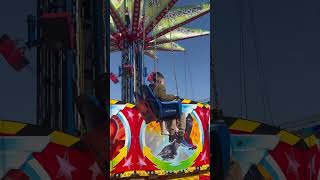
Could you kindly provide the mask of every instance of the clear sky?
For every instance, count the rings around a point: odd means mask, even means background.
[[[166,79],[167,88],[167,92],[173,94],[177,94],[172,62],[175,61],[176,72],[178,85],[178,92],[179,96],[194,100],[204,99],[210,97],[210,89],[209,85],[210,79],[210,48],[209,50],[210,42],[210,35],[176,42],[183,46],[187,51],[187,56],[182,52],[165,52],[158,52],[159,62],[159,71],[163,73]],[[201,29],[210,31],[210,15],[208,14],[184,26],[188,27]],[[111,71],[118,74],[118,68],[121,63],[121,53],[112,53],[110,57]],[[121,99],[121,83],[115,84],[111,83],[111,98],[119,100]],[[185,0],[183,1],[179,1],[175,6],[177,7],[186,5],[190,5],[204,3],[209,1],[197,0]],[[154,61],[145,55],[145,61],[148,72],[153,71]],[[187,62],[190,66],[190,72],[187,67]],[[187,75],[187,79],[185,78],[185,74]]]

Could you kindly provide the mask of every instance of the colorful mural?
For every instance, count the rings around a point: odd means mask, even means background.
[[[81,179],[102,180],[106,178],[101,169],[98,162],[96,162],[92,152],[79,138],[57,131],[40,128],[30,124],[8,121],[0,121],[0,174],[1,179],[20,180],[63,180]]]
[[[188,100],[183,100],[182,111],[187,115],[187,122],[185,139],[192,146],[188,147],[184,147],[174,143],[169,143],[168,135],[162,135],[160,124],[155,121],[146,124],[142,116],[133,104],[111,100],[110,129],[111,144],[110,164],[111,176],[116,178],[131,177],[146,177],[151,175],[166,176],[168,175],[189,176],[188,173],[200,172],[205,173],[209,171],[209,150],[208,141],[209,133],[210,109],[209,105],[199,103]]]
[[[161,135],[160,126],[157,122],[153,122],[146,124],[141,115],[132,104],[124,103],[111,100],[111,107],[110,130],[110,166],[111,176],[115,179],[127,177],[139,177],[158,176],[158,178],[169,178],[200,179],[209,179],[209,160],[208,131],[210,116],[210,109],[208,105],[194,102],[187,100],[183,100],[183,112],[187,114],[187,125],[185,138],[193,147],[170,147],[167,135]],[[68,180],[77,179],[105,179],[105,174],[101,170],[103,166],[102,153],[92,148],[98,144],[105,144],[98,141],[98,139],[105,139],[100,134],[89,135],[81,139],[58,131],[50,130],[41,128],[34,125],[10,121],[0,121],[1,149],[0,177],[4,177],[14,179],[38,180],[43,179],[64,179]],[[165,152],[174,156],[167,158],[162,154]]]
[[[134,105],[116,101],[112,101],[110,127],[110,158],[111,176],[116,179],[127,177],[139,177],[158,176],[158,179],[169,177],[191,179],[209,179],[209,162],[208,131],[210,106],[199,103],[183,100],[183,110],[188,116],[186,134],[185,138],[192,144],[192,148],[177,147],[173,157],[164,159],[160,152],[170,144],[167,136],[161,134],[160,125],[155,122],[146,124]],[[57,131],[40,128],[33,125],[10,121],[0,121],[1,149],[0,177],[20,180],[47,179],[105,179],[98,157],[97,152],[90,149],[83,141],[76,137]],[[233,118],[226,118],[225,120],[231,134],[232,160],[237,161],[240,165],[244,179],[297,179],[316,180],[320,178],[320,155],[319,140],[312,134],[303,138],[281,129],[258,122],[249,120]],[[199,174],[194,176],[191,172]],[[95,138],[92,136],[90,141]]]
[[[99,180],[108,179],[102,170],[103,161],[99,154],[104,152],[97,152],[97,146],[102,143],[94,139],[105,139],[97,133],[91,134],[82,139],[57,131],[41,128],[34,125],[10,121],[0,121],[0,157],[1,161],[0,166],[0,175],[1,179],[22,180],[70,180],[74,179],[78,180],[82,179],[89,180]],[[116,152],[111,154],[115,166],[123,160],[127,160],[131,157],[132,163],[127,163],[126,166],[135,167],[140,167],[146,170],[146,165],[152,163],[146,158],[142,159],[142,155],[137,158],[133,155],[127,158],[127,147],[132,147],[129,142],[126,133],[130,133],[130,131],[126,132],[120,118],[110,121],[110,131],[112,142],[110,152]],[[204,179],[209,179],[209,172],[185,177],[182,179]],[[137,159],[140,164],[136,166],[133,165]],[[180,179],[179,175],[174,179]],[[154,167],[149,169],[152,171]],[[143,163],[145,161],[148,163]]]
[[[270,179],[281,180],[285,179],[292,180],[316,180],[320,179],[320,150],[318,145],[318,141],[314,135],[303,138],[281,129],[277,128],[258,122],[249,120],[233,118],[226,118],[226,123],[228,124],[231,135],[232,158],[237,161],[240,165],[245,179]]]

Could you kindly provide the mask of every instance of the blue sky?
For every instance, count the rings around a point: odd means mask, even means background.
[[[174,55],[170,52],[158,52],[157,54],[159,58],[159,71],[163,73],[166,79],[167,88],[167,92],[171,94],[177,94],[172,61],[175,61],[175,66],[178,84],[178,93],[180,97],[196,100],[207,98],[210,96],[210,35],[207,36],[184,40],[177,43],[183,46],[187,51],[187,55],[182,52],[174,52]],[[198,19],[184,26],[206,30],[210,30],[210,15],[206,14]],[[118,68],[121,63],[121,52],[116,53],[112,53],[110,57],[110,70],[114,73],[118,74]],[[111,83],[111,98],[119,100],[121,99],[121,83],[115,84]],[[209,1],[199,1],[186,0],[177,2],[176,7],[180,6],[204,3]],[[145,55],[145,64],[148,69],[148,72],[153,71],[154,61]],[[188,61],[190,66],[190,74],[187,66]],[[186,78],[185,74],[187,74],[187,81]]]

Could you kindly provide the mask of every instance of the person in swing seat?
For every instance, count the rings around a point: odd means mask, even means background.
[[[180,119],[173,119],[168,121],[169,125],[169,142],[173,142],[175,139],[177,143],[178,143],[188,147],[190,146],[185,140],[184,138],[186,126],[186,117],[185,113],[182,112],[181,117]],[[153,82],[149,86],[153,91],[156,97],[161,101],[171,101],[177,100],[181,99],[177,96],[170,94],[166,94],[165,80],[164,76],[159,72],[153,74]],[[178,133],[176,133],[176,130],[178,126]]]

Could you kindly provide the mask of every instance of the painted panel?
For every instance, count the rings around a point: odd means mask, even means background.
[[[197,104],[183,104],[182,111],[187,115],[187,123],[185,140],[190,143],[193,147],[184,147],[173,143],[169,143],[168,135],[162,135],[160,124],[155,121],[146,124],[141,115],[132,105],[114,104],[111,107],[110,136],[111,140],[110,168],[112,177],[147,176],[153,174],[162,175],[177,174],[182,171],[187,174],[196,170],[208,170],[209,164],[209,151],[208,140],[209,134],[210,108],[207,106],[200,106]]]

